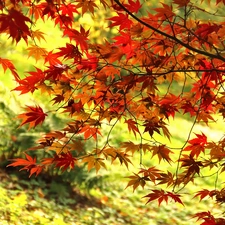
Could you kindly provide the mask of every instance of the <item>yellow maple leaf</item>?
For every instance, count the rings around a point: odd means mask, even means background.
[[[27,48],[28,54],[28,58],[32,56],[33,57],[35,58],[36,62],[42,58],[43,58],[43,55],[46,55],[48,52],[44,49],[46,48],[42,48],[35,45],[30,46],[32,47]]]

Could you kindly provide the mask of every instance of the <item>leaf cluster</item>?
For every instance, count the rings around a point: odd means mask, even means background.
[[[10,70],[17,83],[15,90],[21,94],[32,93],[39,89],[44,94],[51,97],[52,110],[46,111],[40,106],[27,106],[17,118],[22,120],[20,127],[29,124],[28,129],[41,125],[51,113],[61,113],[69,119],[62,130],[54,130],[40,137],[36,146],[28,150],[52,152],[50,157],[38,159],[26,153],[25,158],[15,158],[9,166],[20,166],[31,174],[37,175],[50,166],[64,171],[73,169],[77,166],[87,165],[88,171],[94,169],[97,173],[103,168],[107,169],[106,162],[119,163],[128,169],[133,164],[134,153],[140,153],[141,169],[130,176],[127,187],[132,186],[134,191],[139,185],[144,189],[146,184],[166,187],[171,190],[153,189],[151,193],[145,196],[149,201],[158,200],[159,206],[163,201],[167,203],[170,199],[183,205],[181,195],[176,192],[198,178],[204,178],[204,171],[214,170],[216,175],[215,184],[220,173],[224,171],[224,137],[212,142],[204,132],[194,133],[195,124],[208,126],[220,117],[224,120],[225,114],[224,82],[225,64],[224,50],[225,33],[224,16],[211,10],[205,10],[203,2],[196,4],[190,0],[183,1],[177,0],[162,4],[155,8],[153,12],[139,13],[146,5],[138,0],[112,1],[108,0],[74,1],[59,0],[37,1],[26,0],[20,1],[10,0],[0,6],[0,32],[9,36],[16,45],[23,40],[27,45],[27,56],[43,62],[43,67],[27,72],[25,77],[21,78],[18,74],[15,67],[10,59],[0,58],[0,63],[5,71]],[[100,6],[110,10],[114,13],[104,19],[109,22],[109,28],[118,30],[111,39],[100,43],[93,42],[90,37],[91,30],[76,24],[76,17],[88,14],[93,16]],[[38,20],[51,20],[58,26],[67,42],[64,46],[48,51],[40,45],[45,39],[45,34],[40,30],[34,30],[35,25]],[[170,121],[185,114],[193,123],[181,148],[166,144],[172,140]],[[136,138],[136,142],[122,142],[115,146],[111,144],[111,133],[119,123],[124,125],[125,130]],[[164,162],[169,167],[174,166],[171,170],[160,169],[154,165],[150,167],[142,164],[142,157],[148,156],[157,157],[160,165]],[[206,221],[202,224],[219,224],[222,219],[216,219],[210,214],[203,214],[197,217]],[[208,16],[220,17],[220,20],[204,21],[195,16],[200,12]],[[217,201],[224,203],[224,190],[215,192]],[[91,140],[96,144],[83,152],[83,144]],[[215,195],[206,191],[196,194],[202,199],[207,195]],[[212,1],[211,4],[224,6],[224,1]],[[164,143],[159,139],[162,135],[168,141]],[[109,133],[103,135],[106,126]]]

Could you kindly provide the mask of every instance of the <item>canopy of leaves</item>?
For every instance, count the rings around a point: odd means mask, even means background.
[[[192,135],[195,124],[208,125],[225,116],[225,96],[224,85],[225,63],[225,14],[213,9],[218,6],[224,9],[225,1],[201,1],[197,3],[191,0],[179,0],[169,1],[149,10],[149,2],[134,0],[102,0],[98,1],[92,0],[73,1],[61,0],[9,0],[0,2],[0,33],[7,35],[16,45],[24,40],[27,45],[27,56],[43,62],[43,67],[27,72],[25,77],[18,74],[11,59],[0,58],[0,63],[5,71],[9,69],[17,83],[14,90],[22,94],[41,90],[43,94],[52,98],[50,104],[57,106],[47,113],[39,106],[27,106],[17,118],[22,119],[21,126],[29,123],[29,128],[34,128],[44,122],[51,112],[65,114],[69,121],[61,131],[53,131],[40,138],[34,150],[53,151],[52,157],[43,159],[33,158],[26,153],[26,159],[18,158],[9,166],[21,166],[31,174],[38,175],[45,167],[50,166],[64,170],[73,169],[75,165],[86,164],[89,171],[93,169],[97,172],[106,166],[105,161],[109,159],[113,163],[117,161],[128,168],[132,163],[135,152],[140,154],[141,169],[130,176],[127,187],[132,186],[134,192],[140,185],[143,189],[148,184],[158,187],[145,196],[148,203],[155,200],[159,203],[173,201],[182,204],[182,195],[176,192],[203,175],[205,170],[214,170],[216,175],[225,170],[224,153],[225,139],[211,140],[202,132]],[[113,30],[111,38],[103,42],[93,41],[90,37],[92,30],[81,24],[77,25],[76,17],[87,15],[94,16],[99,7],[112,12],[103,19],[108,22],[107,29]],[[40,30],[34,29],[36,23],[41,20],[43,24],[50,19],[60,29],[66,44],[58,48],[47,50],[41,44],[45,39],[45,34]],[[171,140],[171,132],[170,121],[184,115],[189,118],[193,125],[183,146],[175,148],[167,144]],[[111,133],[118,123],[123,123],[125,130],[135,137],[137,142],[123,142],[115,146],[111,143]],[[224,188],[215,192],[205,190],[196,194],[201,200],[207,195],[219,202],[225,202]],[[195,215],[198,219],[202,219],[204,224],[221,224],[222,218],[216,218],[209,213],[204,212]],[[84,156],[76,142],[93,140],[95,143]],[[152,167],[143,164],[142,157],[158,158],[159,164]],[[163,163],[174,169],[163,171],[159,165]],[[205,21],[197,17],[202,14],[215,20]],[[159,136],[164,136],[168,142],[162,142]],[[109,127],[108,134],[104,135],[105,127]],[[205,5],[211,6],[205,10]]]

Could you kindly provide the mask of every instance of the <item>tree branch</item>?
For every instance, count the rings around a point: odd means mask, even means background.
[[[127,13],[133,18],[137,21],[141,23],[141,24],[158,33],[178,43],[184,47],[188,49],[193,51],[194,52],[204,55],[211,58],[215,58],[220,60],[224,62],[225,62],[225,58],[222,56],[218,54],[214,54],[204,51],[197,49],[193,47],[188,44],[185,43],[174,36],[172,36],[150,25],[139,18],[132,13],[118,0],[114,0],[118,6],[119,6]]]

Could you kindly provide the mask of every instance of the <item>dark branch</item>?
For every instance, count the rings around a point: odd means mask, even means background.
[[[224,62],[225,62],[225,58],[223,57],[219,54],[214,54],[204,51],[195,48],[186,43],[185,43],[174,36],[172,36],[150,25],[137,17],[132,13],[118,0],[114,0],[117,4],[118,5],[127,13],[133,18],[137,21],[139,22],[150,29],[172,40],[178,43],[184,47],[188,49],[193,51],[194,52],[204,55],[211,58],[215,58],[220,60]]]

